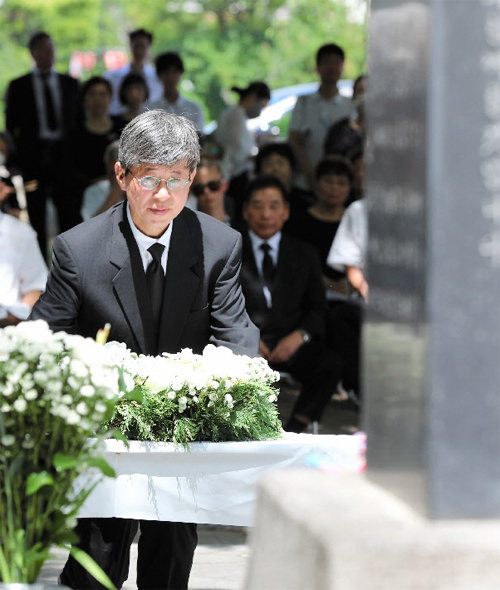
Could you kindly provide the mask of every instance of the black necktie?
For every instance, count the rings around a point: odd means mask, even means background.
[[[44,97],[46,116],[47,126],[49,130],[55,131],[57,128],[57,119],[52,93],[48,83],[48,78],[49,74],[42,74],[41,77],[43,87]]]
[[[146,279],[151,302],[155,330],[158,331],[158,327],[162,305],[164,284],[164,274],[161,262],[161,257],[165,246],[159,243],[155,243],[150,247],[148,249],[153,258],[146,270]]]
[[[262,267],[262,272],[265,286],[271,289],[274,280],[275,274],[275,268],[270,252],[271,248],[268,243],[265,242],[260,245],[260,249],[264,252]]]

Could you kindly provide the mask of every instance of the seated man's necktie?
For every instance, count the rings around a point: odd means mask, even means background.
[[[271,290],[274,280],[276,271],[274,263],[270,253],[271,248],[268,243],[265,242],[260,245],[260,248],[264,253],[262,265],[262,271],[264,283],[265,287],[266,286]]]
[[[158,326],[160,319],[161,310],[163,298],[164,280],[164,272],[161,263],[161,259],[165,246],[159,243],[156,243],[151,246],[148,249],[153,258],[146,270],[146,278],[152,309],[154,322],[156,331],[158,330]]]

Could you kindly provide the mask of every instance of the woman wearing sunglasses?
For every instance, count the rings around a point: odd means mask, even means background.
[[[198,168],[191,188],[191,192],[197,199],[198,210],[219,220],[231,226],[231,219],[228,212],[231,208],[230,198],[225,196],[226,191],[229,183],[224,179],[219,165],[216,161],[202,160]]]

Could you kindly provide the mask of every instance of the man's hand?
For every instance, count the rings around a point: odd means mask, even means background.
[[[263,341],[264,340],[260,340],[259,343],[259,353],[263,358],[268,359],[270,354],[270,350],[267,346]]]
[[[303,335],[299,330],[295,330],[280,340],[268,357],[266,357],[269,362],[278,363],[287,362],[304,343]]]

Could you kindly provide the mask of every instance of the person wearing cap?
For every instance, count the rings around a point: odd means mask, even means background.
[[[224,177],[229,179],[228,194],[232,197],[235,207],[235,221],[241,221],[241,215],[243,194],[254,166],[253,159],[258,152],[254,135],[247,127],[248,120],[259,116],[263,108],[268,104],[271,94],[268,85],[261,81],[253,81],[245,89],[235,86],[231,88],[239,97],[238,103],[229,107],[223,111],[218,120],[218,124],[214,136],[223,153],[221,165]]]

